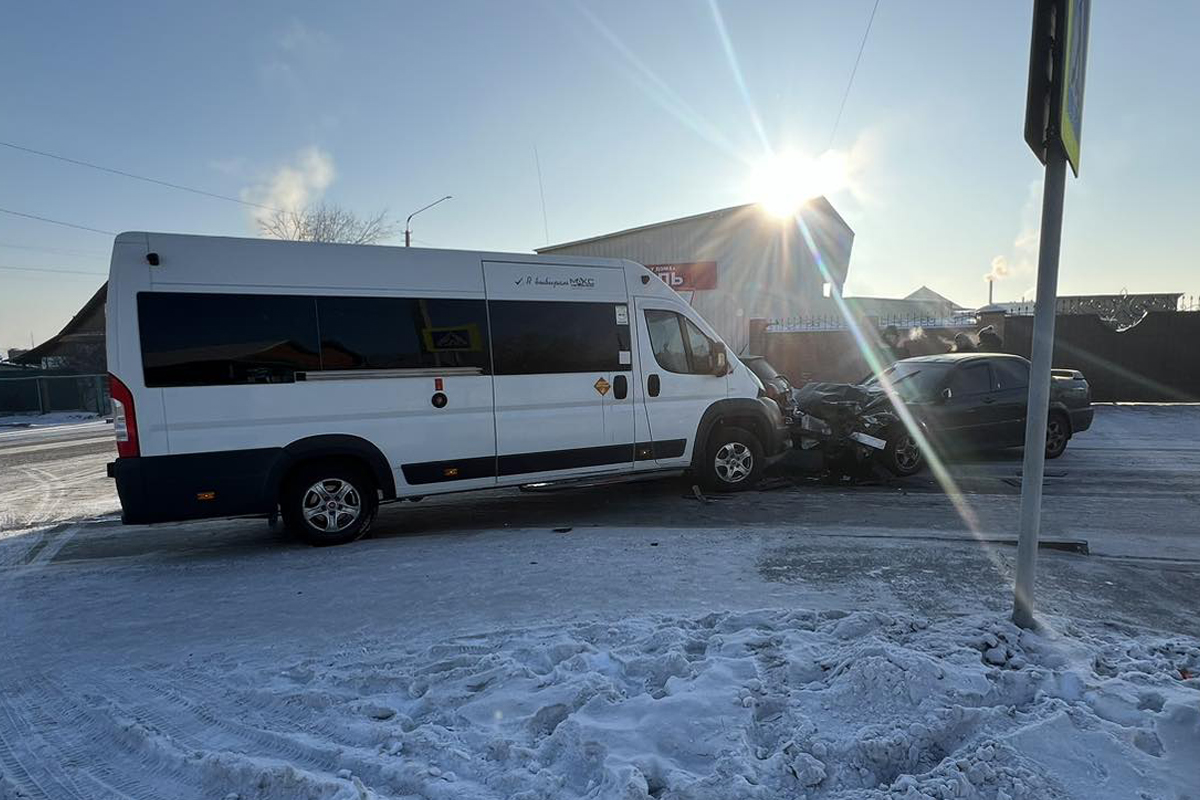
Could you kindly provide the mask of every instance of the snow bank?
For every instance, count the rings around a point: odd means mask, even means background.
[[[98,415],[92,412],[71,411],[69,412],[51,412],[43,414],[30,413],[26,414],[0,415],[0,428],[11,427],[47,427],[73,424],[99,419]]]
[[[873,612],[759,611],[685,619],[660,617],[497,632],[401,651],[385,638],[340,653],[266,670],[230,658],[181,669],[167,667],[131,700],[106,699],[113,720],[122,720],[122,701],[154,710],[147,698],[161,692],[157,725],[118,722],[124,747],[168,753],[212,797],[623,798],[778,798],[1179,798],[1196,796],[1200,743],[1200,677],[1200,641],[1178,636],[1127,637],[1115,630],[1088,630],[1069,623],[1054,633],[1031,634],[991,615],[935,620]]]

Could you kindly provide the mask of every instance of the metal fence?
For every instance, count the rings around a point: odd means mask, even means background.
[[[107,376],[102,374],[83,375],[0,377],[0,414],[45,413],[56,411],[86,411],[104,415],[111,413]]]
[[[978,318],[972,313],[945,317],[922,315],[871,315],[859,318],[859,325],[875,325],[882,329],[891,326],[901,329],[932,328],[970,328],[979,324]],[[844,330],[849,327],[845,317],[839,314],[799,316],[766,320],[765,331],[771,333]]]

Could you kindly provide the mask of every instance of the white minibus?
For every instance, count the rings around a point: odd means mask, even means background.
[[[779,409],[705,321],[654,273],[630,261],[129,232],[115,239],[107,297],[107,351],[119,458],[110,465],[127,524],[276,513],[307,542],[320,545],[350,542],[367,532],[379,504],[446,492],[690,469],[710,489],[728,491],[751,487],[788,441]]]

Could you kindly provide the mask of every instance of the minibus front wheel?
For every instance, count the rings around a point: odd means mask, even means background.
[[[708,489],[720,492],[733,492],[752,488],[758,481],[765,466],[764,448],[756,435],[746,429],[730,426],[717,429],[710,438],[703,463],[703,480]]]
[[[340,461],[316,462],[302,467],[287,481],[281,499],[281,514],[289,530],[311,545],[322,546],[345,544],[359,539],[368,531],[376,513],[378,504],[377,489],[367,470]]]

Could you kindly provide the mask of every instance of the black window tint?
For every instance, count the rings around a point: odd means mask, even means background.
[[[965,366],[957,370],[951,378],[950,387],[955,398],[986,393],[991,392],[990,372],[986,363],[979,363]]]
[[[295,372],[319,368],[318,339],[314,298],[297,296],[143,292],[138,295],[139,323],[145,382],[148,387],[190,386],[291,382]]]
[[[321,345],[322,370],[403,369],[456,367],[474,368],[485,374],[490,372],[485,303],[481,300],[398,298],[387,297],[322,297],[317,300]]]
[[[618,324],[618,308],[627,309],[624,304],[602,303],[520,301],[489,301],[489,308],[495,373],[501,375],[628,371],[630,367],[629,324]],[[629,319],[625,311],[621,319]]]
[[[999,359],[992,362],[993,373],[997,384],[997,389],[1005,389],[1028,388],[1029,367],[1027,363],[1014,359]]]
[[[655,359],[661,368],[669,372],[688,374],[690,370],[686,349],[678,315],[673,312],[654,310],[646,310],[645,315]]]

